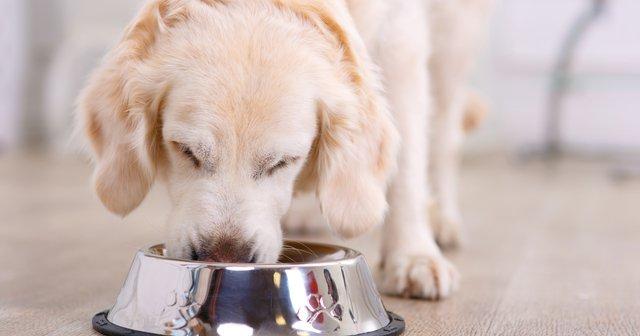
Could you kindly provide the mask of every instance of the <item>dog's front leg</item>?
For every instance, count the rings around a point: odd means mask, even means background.
[[[473,1],[466,3],[458,1],[435,1],[430,4],[431,27],[433,27],[432,52],[430,64],[430,73],[433,90],[435,111],[434,115],[430,171],[434,189],[434,202],[432,206],[431,219],[437,241],[441,247],[456,247],[462,242],[462,216],[459,208],[458,189],[459,153],[465,134],[475,128],[487,112],[487,106],[483,99],[469,89],[469,79],[479,43],[483,40],[482,36],[485,29],[486,19],[492,1]]]
[[[427,65],[429,50],[428,28],[425,11],[418,2],[397,2],[398,6],[392,18],[385,26],[378,54],[378,60],[384,74],[389,102],[402,138],[402,147],[399,155],[398,172],[391,185],[388,193],[390,208],[384,230],[381,269],[379,280],[382,291],[388,294],[416,298],[439,299],[449,296],[456,286],[458,275],[454,267],[445,259],[435,241],[429,222],[427,207],[430,197],[427,168],[429,155],[428,146],[429,114],[430,109],[429,80]]]

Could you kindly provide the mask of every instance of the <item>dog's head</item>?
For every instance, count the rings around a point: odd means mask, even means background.
[[[280,219],[288,209],[294,190],[300,188],[315,190],[325,215],[336,232],[347,237],[354,236],[382,221],[386,210],[385,190],[388,177],[394,167],[397,136],[380,93],[379,79],[372,68],[364,47],[343,5],[329,1],[266,0],[262,1],[200,0],[153,0],[144,8],[127,30],[123,39],[109,54],[90,80],[79,101],[80,122],[91,142],[96,163],[95,188],[104,205],[115,214],[127,215],[142,202],[157,177],[166,181],[172,203],[169,223],[172,233],[167,247],[174,257],[233,262],[274,262],[277,258],[282,244]]]

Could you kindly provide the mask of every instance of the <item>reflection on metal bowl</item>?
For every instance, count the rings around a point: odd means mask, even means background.
[[[394,314],[387,312],[373,282],[371,274],[363,256],[354,250],[332,245],[288,241],[286,251],[279,264],[222,264],[177,260],[165,257],[164,246],[158,245],[138,252],[122,289],[112,310],[95,315],[93,320],[94,328],[105,335],[180,335],[207,336],[212,335],[231,336],[284,335],[398,335],[404,331],[404,321]]]

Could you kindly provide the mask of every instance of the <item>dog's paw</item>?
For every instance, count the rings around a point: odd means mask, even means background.
[[[446,212],[442,212],[436,207],[432,207],[430,211],[431,224],[434,236],[436,241],[441,248],[446,250],[453,249],[460,247],[463,243],[462,220],[460,214],[447,214]]]
[[[319,232],[327,228],[326,221],[321,212],[318,201],[314,198],[316,197],[310,194],[297,197],[295,197],[289,210],[282,220],[282,226],[284,231],[290,234],[307,234]]]
[[[388,295],[399,296],[407,298],[412,298],[434,300],[440,300],[448,297],[457,289],[459,280],[459,274],[454,266],[441,255],[436,255],[432,256],[426,255],[411,256],[405,255],[397,255],[395,256],[390,256],[384,259],[378,278],[379,285],[382,292]]]
[[[296,214],[289,214],[283,218],[282,222],[282,226],[284,231],[289,234],[295,234],[299,235],[310,234],[321,232],[325,229],[325,222],[324,218],[317,216],[310,215],[304,216],[300,216]]]
[[[437,228],[434,224],[434,234],[436,241],[441,248],[445,250],[454,249],[459,247],[463,244],[462,231],[460,221],[446,218],[441,218],[439,222]]]

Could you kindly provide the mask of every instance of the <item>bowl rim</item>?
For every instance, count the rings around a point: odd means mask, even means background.
[[[134,330],[118,325],[110,321],[108,318],[110,311],[106,310],[98,313],[92,318],[92,325],[94,330],[104,335],[141,336],[160,336],[162,335]],[[406,330],[406,323],[403,317],[388,310],[386,311],[390,321],[388,325],[378,330],[353,336],[401,336]]]
[[[152,250],[157,249],[165,249],[165,243],[152,245],[139,250],[145,257],[166,262],[177,264],[184,266],[190,265],[202,267],[203,266],[210,266],[218,269],[222,269],[232,271],[247,271],[271,269],[292,269],[333,266],[338,265],[347,266],[357,264],[360,259],[365,259],[362,253],[351,248],[334,244],[287,239],[285,239],[283,244],[290,243],[298,243],[325,247],[345,252],[344,258],[337,259],[333,261],[323,261],[303,263],[226,263],[199,261],[180,259],[157,254]]]

